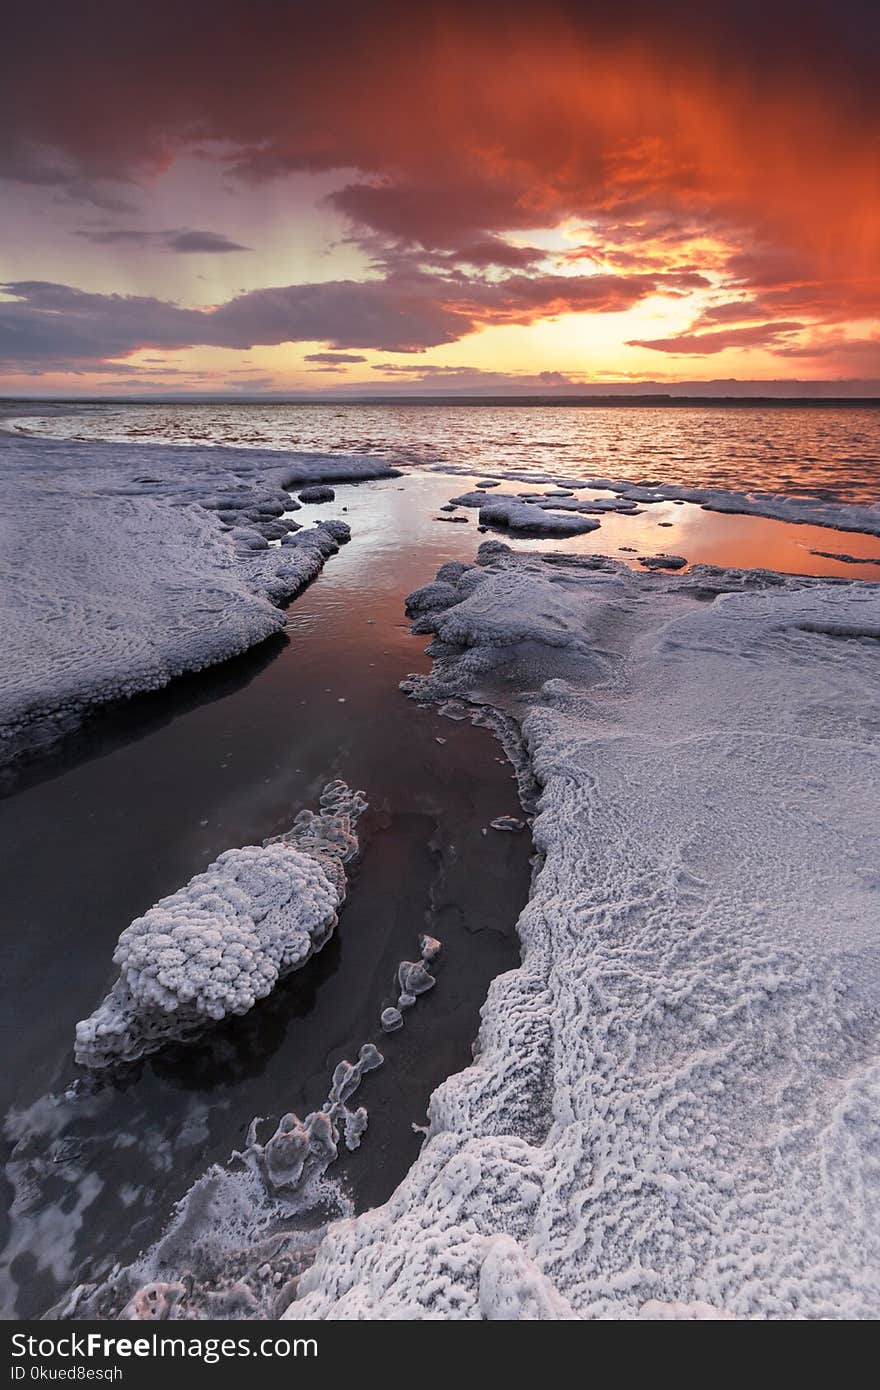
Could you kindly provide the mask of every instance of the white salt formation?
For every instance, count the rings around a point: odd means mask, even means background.
[[[802,523],[873,535],[880,535],[880,503],[861,505],[757,491],[743,492],[709,488],[696,488],[678,484],[597,477],[576,479],[556,478],[537,472],[504,471],[490,484],[497,487],[501,482],[527,482],[533,486],[552,483],[561,489],[585,489],[615,493],[613,498],[561,499],[529,495],[532,505],[541,505],[557,510],[564,508],[590,513],[608,510],[636,513],[640,506],[663,502],[691,502],[711,511],[758,516],[795,523]],[[490,485],[484,480],[477,484],[477,491],[451,499],[457,505],[481,507],[487,500],[480,491]],[[461,473],[467,471],[445,463],[440,471]]]
[[[529,534],[574,535],[588,532],[597,529],[600,523],[591,517],[551,511],[540,505],[541,498],[534,503],[518,498],[494,494],[490,499],[484,500],[479,508],[480,523],[504,527],[512,531]]]
[[[496,543],[481,548],[479,568],[444,576],[410,600],[422,627],[436,630],[434,674],[408,683],[420,698],[489,699],[519,722],[542,793],[532,831],[539,858],[531,900],[519,921],[523,964],[493,981],[484,1007],[475,1063],[434,1092],[422,1154],[386,1205],[331,1226],[286,1315],[290,1318],[876,1318],[880,1313],[880,1172],[875,1154],[880,1108],[878,941],[880,864],[880,585],[695,567],[684,575],[630,571],[620,562],[515,556]]]
[[[341,1141],[350,1152],[358,1149],[369,1124],[366,1108],[350,1109],[348,1104],[367,1073],[383,1065],[383,1055],[369,1042],[360,1046],[357,1062],[341,1061],[334,1071],[328,1096],[322,1108],[301,1120],[292,1112],[284,1115],[265,1145],[258,1140],[259,1116],[251,1121],[244,1150],[233,1154],[228,1165],[213,1165],[184,1193],[163,1236],[125,1268],[115,1267],[101,1283],[76,1286],[47,1316],[62,1319],[176,1320],[209,1318],[248,1319],[276,1317],[290,1304],[302,1273],[312,1260],[329,1211],[342,1214],[351,1211],[350,1201],[325,1174],[338,1157]]]
[[[288,833],[260,845],[229,850],[175,894],[165,898],[123,931],[112,960],[120,967],[119,978],[97,1011],[76,1026],[76,1061],[93,1069],[135,1060],[172,1039],[181,1039],[211,1022],[246,1012],[272,991],[280,977],[300,967],[327,942],[335,927],[346,884],[344,865],[357,854],[356,822],[366,805],[361,793],[351,791],[343,782],[333,782],[322,791],[319,813],[301,810]]]
[[[300,482],[395,476],[397,471],[379,459],[285,455],[240,449],[91,444],[20,437],[0,430],[0,638],[5,656],[0,677],[0,762],[27,745],[48,742],[76,726],[85,711],[104,702],[163,687],[178,676],[228,659],[282,630],[286,620],[278,608],[310,582],[351,531],[340,520],[301,530],[286,513],[299,507],[286,490]]]
[[[329,1098],[322,1110],[310,1113],[302,1122],[292,1111],[282,1117],[275,1132],[265,1145],[259,1143],[257,1137],[259,1119],[255,1117],[249,1128],[245,1155],[255,1161],[268,1189],[273,1193],[295,1188],[317,1174],[322,1174],[337,1157],[341,1131],[347,1147],[352,1151],[357,1148],[367,1127],[367,1111],[362,1107],[352,1113],[346,1103],[358,1088],[364,1075],[383,1064],[384,1058],[372,1042],[361,1046],[357,1063],[341,1061],[334,1070]]]
[[[400,991],[396,1007],[387,1007],[381,1012],[380,1023],[383,1033],[397,1032],[404,1024],[403,1013],[415,1005],[419,996],[434,987],[436,980],[429,968],[442,950],[442,944],[436,937],[422,933],[419,937],[420,958],[417,962],[401,961],[398,967],[397,982]]]

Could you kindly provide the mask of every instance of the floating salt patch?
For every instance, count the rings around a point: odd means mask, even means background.
[[[403,1018],[399,1008],[389,1007],[383,1010],[380,1017],[380,1022],[383,1032],[390,1033],[399,1030],[403,1025]]]
[[[439,954],[442,948],[442,943],[436,938],[427,934],[422,934],[419,938],[419,943],[420,953],[423,961],[428,962],[432,962]]]
[[[525,829],[526,822],[511,816],[505,815],[496,818],[490,822],[490,827],[494,830],[514,833],[518,833]]]

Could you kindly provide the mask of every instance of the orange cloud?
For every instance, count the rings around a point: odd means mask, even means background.
[[[561,0],[539,8],[517,3],[338,6],[321,13],[259,0],[191,0],[185,8],[158,0],[150,6],[55,6],[47,25],[38,4],[16,7],[4,36],[11,63],[0,111],[0,173],[19,187],[41,186],[116,210],[124,237],[125,202],[184,151],[200,150],[246,207],[248,186],[299,170],[338,171],[339,183],[328,202],[375,259],[383,279],[260,289],[216,307],[207,339],[172,306],[150,311],[159,326],[151,337],[128,312],[94,306],[127,352],[129,342],[279,342],[309,334],[330,345],[410,350],[449,342],[487,325],[529,325],[560,314],[621,312],[654,292],[668,297],[703,291],[689,328],[625,339],[631,347],[694,356],[760,348],[779,357],[809,349],[844,368],[852,331],[832,339],[817,332],[880,317],[880,99],[874,66],[880,11],[865,0],[721,4],[632,0],[624,7]],[[538,231],[579,226],[579,242],[543,263]],[[259,255],[259,231],[244,214],[242,234]],[[184,209],[162,225],[192,226]],[[860,362],[875,340],[863,331]]]

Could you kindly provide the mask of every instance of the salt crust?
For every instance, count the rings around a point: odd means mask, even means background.
[[[408,601],[421,629],[435,631],[433,675],[406,684],[418,699],[487,699],[518,721],[541,791],[533,833],[540,860],[530,901],[519,922],[524,962],[491,985],[474,1064],[434,1092],[427,1142],[409,1174],[385,1206],[331,1225],[287,1318],[534,1318],[877,1317],[880,1312],[880,1213],[877,923],[880,918],[880,823],[876,814],[880,731],[880,585],[695,567],[685,575],[634,573],[610,559],[515,555],[496,541],[482,547],[477,568],[445,571]]]
[[[85,711],[102,703],[163,687],[177,676],[229,659],[284,628],[280,607],[309,583],[351,532],[341,520],[300,528],[288,513],[300,508],[285,489],[307,482],[356,480],[392,476],[397,472],[381,460],[342,456],[291,455],[234,449],[91,444],[27,438],[0,431],[0,579],[4,596],[0,612],[0,638],[5,656],[0,681],[0,762],[27,745],[50,741],[77,724]]]

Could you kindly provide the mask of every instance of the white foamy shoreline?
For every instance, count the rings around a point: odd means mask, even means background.
[[[875,936],[880,900],[876,806],[880,716],[880,587],[699,567],[684,577],[636,575],[614,560],[545,561],[489,543],[479,569],[449,570],[410,601],[422,629],[436,631],[434,673],[409,688],[422,699],[469,698],[491,702],[518,719],[542,793],[532,834],[544,859],[520,923],[523,966],[495,980],[486,1003],[476,1063],[434,1092],[429,1137],[416,1164],[386,1206],[331,1226],[287,1318],[872,1318],[880,1312],[880,1186],[871,1147],[880,1112]]]

